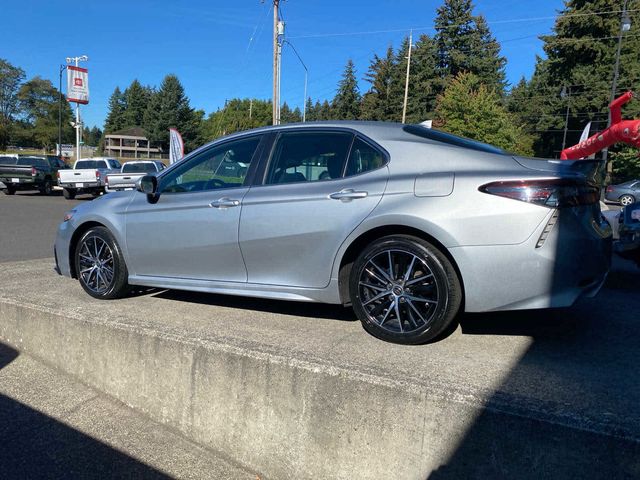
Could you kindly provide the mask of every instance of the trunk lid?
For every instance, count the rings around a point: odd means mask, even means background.
[[[547,172],[550,176],[557,177],[582,177],[588,183],[602,188],[604,183],[605,171],[605,162],[602,160],[558,160],[527,157],[513,156],[514,160],[522,166],[528,169],[543,172]]]

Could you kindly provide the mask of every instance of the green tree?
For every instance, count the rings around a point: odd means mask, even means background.
[[[25,72],[20,68],[14,66],[4,59],[0,59],[0,149],[6,148],[10,138],[14,118],[17,112],[19,103],[17,94],[21,84],[25,77]]]
[[[444,131],[494,145],[519,154],[530,155],[532,151],[532,139],[517,124],[515,117],[503,106],[501,98],[494,88],[484,85],[479,77],[470,73],[460,73],[448,86],[443,95],[439,97],[436,109],[436,115],[437,123]]]
[[[396,60],[393,49],[390,45],[384,58],[374,55],[364,79],[371,84],[369,91],[365,93],[362,99],[361,112],[361,118],[365,120],[374,120],[383,121],[398,120],[400,116],[397,105],[392,96],[391,86],[393,79],[393,75],[396,64]]]
[[[36,76],[21,86],[17,94],[20,110],[24,121],[30,128],[21,135],[31,137],[33,143],[46,149],[53,149],[58,139],[58,114],[60,106],[60,93],[49,81]],[[69,139],[71,132],[70,122],[72,117],[72,113],[68,103],[63,101],[62,120],[62,126],[65,139]]]
[[[126,101],[124,96],[119,87],[116,87],[110,97],[108,107],[108,112],[104,127],[105,133],[112,133],[125,127],[125,121]]]
[[[185,144],[185,152],[197,148],[202,141],[201,134],[200,116],[190,107],[189,100],[185,93],[184,89],[177,76],[170,74],[164,78],[157,92],[152,97],[144,116],[143,125],[149,136],[149,140],[154,144],[162,146],[163,150],[168,149],[169,139],[169,128],[176,128],[181,134]]]
[[[90,146],[99,146],[102,136],[102,132],[99,128],[95,126],[91,128],[85,126],[83,129],[83,132],[82,136],[84,144]]]
[[[574,145],[587,122],[594,121],[593,130],[601,130],[606,127],[621,16],[619,0],[568,0],[556,20],[552,34],[543,37],[546,58],[538,58],[533,76],[526,87],[529,104],[511,101],[513,110],[518,110],[523,117],[527,117],[527,130],[537,132],[535,149],[537,156],[558,157],[561,149],[567,104],[569,108],[568,132],[566,146]],[[632,20],[631,30],[625,33],[622,44],[617,95],[635,86],[640,78],[640,62],[638,62],[640,17],[640,0],[630,0],[627,6]],[[640,118],[640,102],[634,101],[625,106],[624,113],[625,118]],[[564,85],[568,95],[561,99],[560,93]]]
[[[282,124],[291,123],[302,122],[302,114],[298,106],[292,111],[286,102],[284,102],[280,110],[280,120]]]
[[[473,5],[471,0],[445,0],[443,5],[437,9],[437,15],[435,21],[436,34],[435,39],[438,57],[438,69],[440,77],[444,79],[454,77],[462,72],[470,72],[479,76],[482,82],[488,86],[495,88],[497,92],[501,94],[506,84],[504,68],[506,64],[506,59],[500,55],[500,46],[491,33],[483,16],[473,16]]]
[[[316,115],[315,107],[311,97],[308,97],[306,103],[306,111],[305,113],[306,117],[306,121],[313,121],[317,120]]]
[[[358,118],[360,113],[360,104],[361,98],[358,87],[355,69],[353,61],[350,58],[347,63],[341,80],[338,85],[338,90],[332,102],[332,107],[334,119],[343,120],[354,120]]]
[[[254,99],[240,99],[236,98],[226,102],[225,107],[209,115],[207,119],[203,121],[202,130],[202,134],[205,141],[211,140],[221,136],[262,126],[270,125],[272,122],[272,105],[270,101]]]
[[[153,95],[153,90],[149,87],[142,86],[138,80],[134,79],[130,86],[125,90],[123,95],[125,108],[123,114],[123,123],[125,127],[143,126],[144,116]]]

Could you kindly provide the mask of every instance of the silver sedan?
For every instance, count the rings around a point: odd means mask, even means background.
[[[384,340],[407,344],[423,343],[441,335],[460,313],[570,306],[582,295],[596,295],[610,266],[611,232],[599,208],[600,161],[555,161],[517,157],[495,147],[419,126],[387,123],[335,122],[269,127],[228,136],[207,144],[158,175],[141,178],[135,191],[113,193],[75,208],[66,215],[54,243],[58,272],[77,279],[90,296],[108,300],[126,295],[133,285],[351,305],[367,331]]]

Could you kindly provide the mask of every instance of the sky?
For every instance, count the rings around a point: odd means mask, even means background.
[[[38,76],[49,79],[57,86],[59,67],[69,57],[88,55],[89,61],[81,65],[89,69],[90,104],[81,108],[85,125],[102,127],[108,110],[108,99],[117,85],[123,90],[136,78],[145,85],[158,86],[166,74],[173,73],[179,77],[193,108],[202,109],[208,114],[223,106],[226,99],[238,97],[270,99],[272,90],[272,0],[222,0],[86,0],[82,2],[51,0],[1,0],[0,57],[25,70],[27,78]],[[362,79],[374,54],[383,55],[389,45],[397,48],[411,28],[416,35],[434,33],[433,22],[442,0],[282,0],[280,9],[286,25],[285,36],[295,47],[308,69],[308,95],[315,100],[332,99],[348,58],[354,60],[362,94],[370,85]],[[537,55],[543,55],[542,43],[537,36],[550,32],[558,11],[564,6],[562,0],[474,0],[475,14],[484,14],[508,61],[506,71],[508,80],[515,84],[522,76],[531,77]],[[285,44],[282,63],[281,98],[291,106],[302,106],[304,95],[304,70],[291,48]]]

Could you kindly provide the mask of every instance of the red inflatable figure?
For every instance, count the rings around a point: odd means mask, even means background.
[[[566,160],[571,160],[583,158],[602,150],[616,143],[621,142],[640,148],[640,120],[622,120],[621,107],[631,100],[634,96],[633,92],[629,91],[624,94],[613,101],[609,106],[611,114],[611,126],[604,130],[593,135],[586,140],[578,144],[562,150],[560,158]]]

